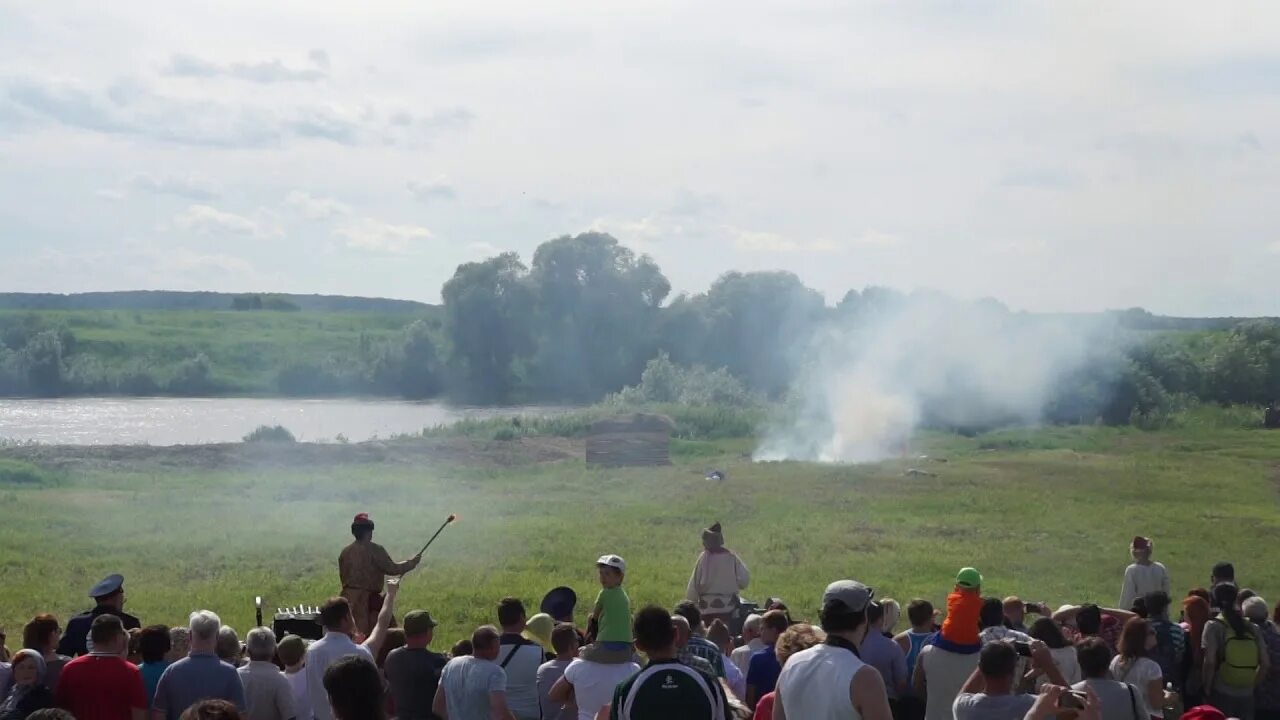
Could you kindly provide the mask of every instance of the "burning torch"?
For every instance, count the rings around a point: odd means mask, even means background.
[[[417,556],[421,556],[437,538],[443,531],[446,527],[455,522],[459,517],[455,514],[450,514],[447,518],[421,549],[417,555]]]

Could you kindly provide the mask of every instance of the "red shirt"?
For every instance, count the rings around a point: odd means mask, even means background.
[[[758,702],[753,716],[753,720],[772,720],[776,697],[776,692],[770,692],[761,697]]]
[[[148,705],[143,679],[139,668],[119,656],[91,654],[74,659],[62,668],[55,692],[55,705],[72,713],[79,720],[131,720],[133,710],[146,710]]]

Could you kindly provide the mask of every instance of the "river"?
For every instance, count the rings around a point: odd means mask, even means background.
[[[8,441],[90,445],[131,444],[170,445],[236,442],[260,425],[283,425],[301,441],[332,442],[340,435],[353,442],[408,433],[469,418],[548,415],[566,411],[565,407],[535,406],[468,408],[433,402],[411,402],[377,399],[194,398],[110,398],[0,399],[0,441]]]

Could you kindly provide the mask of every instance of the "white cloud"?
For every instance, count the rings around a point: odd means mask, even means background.
[[[471,252],[486,258],[495,256],[501,254],[502,250],[494,245],[487,242],[471,242],[465,247]]]
[[[173,227],[198,234],[215,235],[238,235],[252,237],[269,237],[281,234],[279,230],[245,216],[223,211],[208,205],[194,204],[174,217],[172,221]]]
[[[207,254],[181,250],[156,256],[160,267],[176,272],[201,275],[211,273],[239,276],[248,276],[255,273],[254,265],[242,258],[223,254]]]
[[[737,249],[748,252],[763,252],[778,253],[799,251],[803,246],[797,241],[772,232],[752,231],[729,227],[724,229],[730,234]]]
[[[406,186],[410,193],[419,201],[423,203],[429,203],[439,200],[451,200],[457,197],[456,189],[445,177],[441,176],[432,182],[409,181]]]
[[[850,241],[853,245],[884,248],[895,247],[902,244],[902,240],[899,236],[875,230],[868,230],[862,234],[854,237]]]
[[[684,226],[669,222],[666,218],[653,215],[632,220],[615,218],[597,218],[590,223],[589,230],[610,233],[625,243],[648,246],[666,239],[672,239],[683,234]]]
[[[137,173],[127,181],[126,186],[135,190],[155,194],[173,195],[193,200],[213,200],[221,196],[221,191],[212,181],[194,174],[180,175],[165,175],[159,176],[148,173]]]
[[[294,190],[288,194],[285,201],[286,205],[297,210],[305,217],[312,220],[320,220],[346,216],[351,213],[351,208],[347,205],[331,198],[313,196],[306,191]]]
[[[165,70],[167,74],[182,77],[212,77],[223,76],[251,82],[267,84],[282,82],[314,82],[327,78],[329,71],[329,59],[325,50],[312,50],[308,56],[314,67],[308,68],[289,68],[279,58],[266,61],[219,63],[186,53],[176,53],[172,55]]]
[[[421,242],[432,239],[434,235],[429,229],[419,226],[388,223],[367,217],[363,217],[340,224],[334,231],[335,235],[345,240],[345,246],[351,249],[390,254],[406,254],[414,252],[419,249]]]
[[[187,93],[169,93],[129,77],[118,79],[106,87],[53,77],[18,76],[0,80],[0,128],[7,124],[23,130],[37,130],[53,126],[110,136],[125,137],[172,145],[229,149],[274,149],[290,139],[321,140],[343,146],[402,144],[415,145],[434,138],[441,133],[466,129],[475,117],[468,109],[456,107],[416,116],[409,114],[405,123],[382,121],[372,105],[335,102],[325,94],[300,102],[285,102],[268,93],[233,99],[231,94],[219,93],[195,99]]]
[[[317,5],[300,0],[206,5],[123,1],[78,4],[70,23],[66,3],[0,3],[0,212],[27,258],[44,246],[75,252],[154,232],[159,202],[121,179],[146,169],[161,187],[168,176],[217,178],[217,197],[164,193],[241,217],[230,239],[297,225],[310,230],[241,248],[257,267],[282,267],[280,257],[300,258],[272,280],[299,290],[395,295],[430,300],[474,242],[531,255],[539,241],[595,226],[656,257],[677,291],[702,291],[722,271],[788,269],[831,298],[862,286],[931,287],[964,297],[995,296],[1017,309],[1082,310],[1143,305],[1155,311],[1212,314],[1280,313],[1271,280],[1280,269],[1270,208],[1279,185],[1280,63],[1275,41],[1280,5],[1248,0],[1240,13],[1175,2],[1156,15],[1136,4],[1113,4],[1104,15],[1067,3],[882,3],[620,0],[606,8],[559,0],[536,5],[393,0]],[[386,271],[351,273],[341,254],[313,253],[323,243],[429,249]],[[49,291],[101,282],[91,268],[39,274]],[[413,219],[437,234],[387,231],[364,217]],[[32,277],[0,263],[0,286],[29,285]],[[284,201],[295,190],[317,196],[295,206]]]
[[[886,249],[898,246],[903,241],[898,236],[874,230],[867,231],[860,234],[846,237],[835,235],[821,235],[811,238],[800,238],[787,236],[773,232],[747,230],[731,226],[723,226],[722,230],[730,237],[735,247],[746,252],[767,253],[801,253],[822,254],[845,253],[855,250]]]

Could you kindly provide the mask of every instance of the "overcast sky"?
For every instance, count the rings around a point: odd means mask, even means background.
[[[602,229],[657,260],[678,291],[700,291],[727,270],[790,269],[834,303],[852,286],[931,287],[965,297],[994,296],[1021,310],[1079,310],[1139,306],[1170,314],[1279,314],[1280,5],[1273,2],[939,2],[575,0],[571,2],[234,0],[220,2],[0,0],[0,290],[67,292],[142,288],[335,293],[438,301],[440,286],[460,263],[513,249],[528,261],[538,243],[560,234]]]

